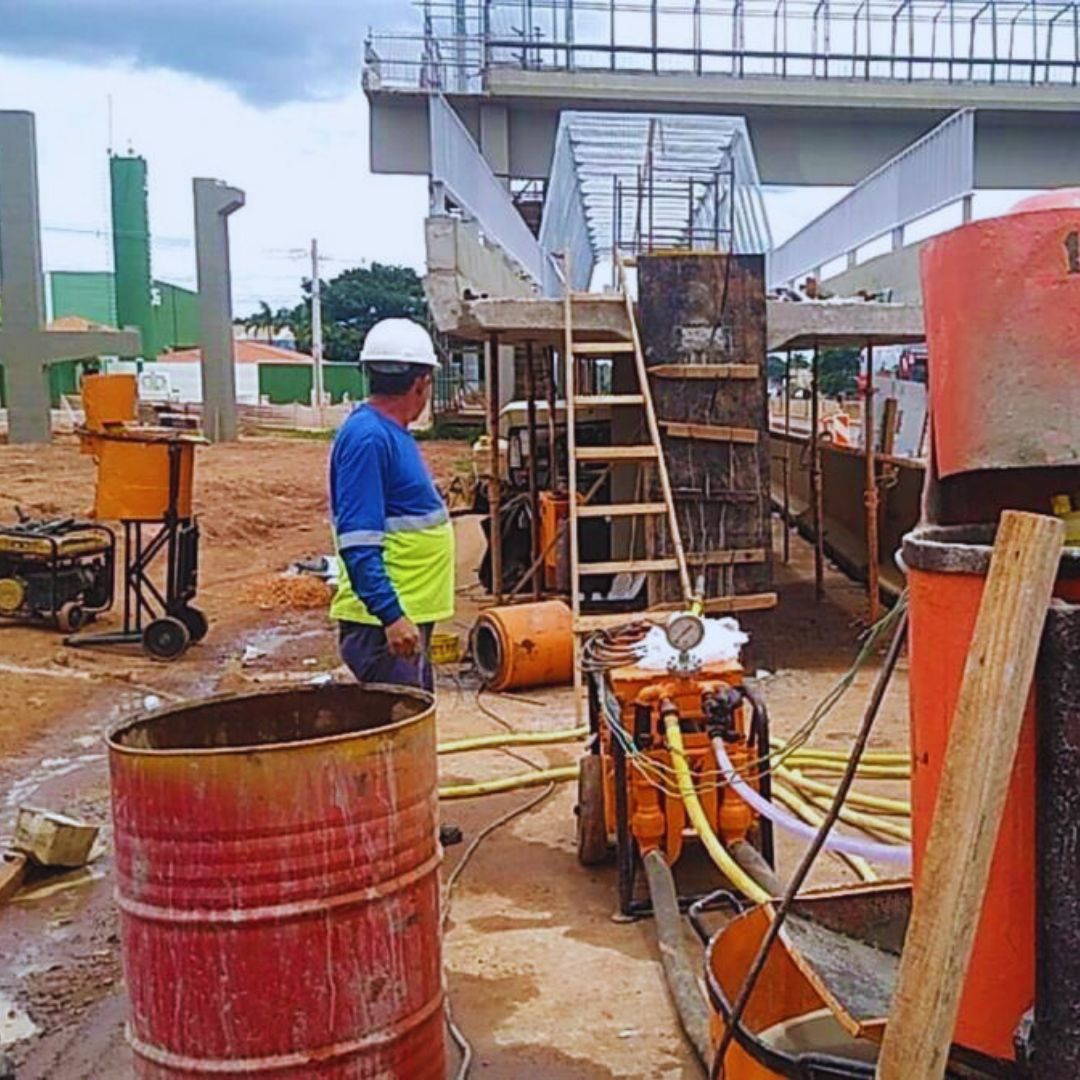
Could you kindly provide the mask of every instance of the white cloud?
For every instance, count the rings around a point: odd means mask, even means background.
[[[422,268],[426,181],[423,177],[372,176],[368,168],[367,104],[357,80],[352,90],[335,101],[297,101],[267,109],[247,103],[227,88],[194,76],[117,62],[94,66],[57,61],[4,59],[0,76],[0,108],[28,109],[36,114],[46,269],[112,269],[108,181],[109,99],[112,103],[113,148],[120,153],[132,149],[148,159],[154,276],[194,288],[195,281],[191,181],[196,176],[216,177],[246,191],[247,205],[231,218],[234,301],[240,313],[264,299],[275,306],[297,301],[308,263],[287,253],[306,249],[314,235],[330,259],[323,267],[324,279],[362,261],[392,262]]]

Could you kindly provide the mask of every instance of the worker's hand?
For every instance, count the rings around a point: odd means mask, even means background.
[[[421,638],[418,629],[408,617],[403,615],[385,628],[389,651],[393,655],[405,658],[414,657],[419,651]]]

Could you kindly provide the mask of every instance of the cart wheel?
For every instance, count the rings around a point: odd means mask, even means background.
[[[167,660],[175,659],[185,652],[191,641],[191,636],[187,627],[180,619],[170,616],[154,619],[143,631],[142,644],[147,653],[156,659]]]
[[[207,618],[202,611],[194,607],[186,606],[178,611],[176,616],[187,628],[192,643],[198,643],[206,637],[209,628]]]
[[[56,616],[57,625],[61,632],[68,633],[73,633],[78,631],[89,621],[88,614],[81,604],[77,602],[71,601],[62,605]]]
[[[580,762],[578,782],[578,801],[575,811],[577,818],[577,852],[579,862],[586,867],[603,863],[608,856],[609,849],[604,807],[603,776],[603,764],[600,755],[591,753],[583,756]]]

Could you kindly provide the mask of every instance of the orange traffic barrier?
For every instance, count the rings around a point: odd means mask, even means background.
[[[489,690],[503,690],[543,685],[566,684],[572,682],[574,658],[571,608],[559,600],[539,602],[491,608],[481,614],[473,631],[473,655],[480,674]]]

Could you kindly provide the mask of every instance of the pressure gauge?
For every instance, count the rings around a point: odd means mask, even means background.
[[[700,617],[690,612],[680,612],[670,616],[665,627],[667,639],[672,648],[683,654],[695,648],[702,642],[705,634],[705,624]]]

